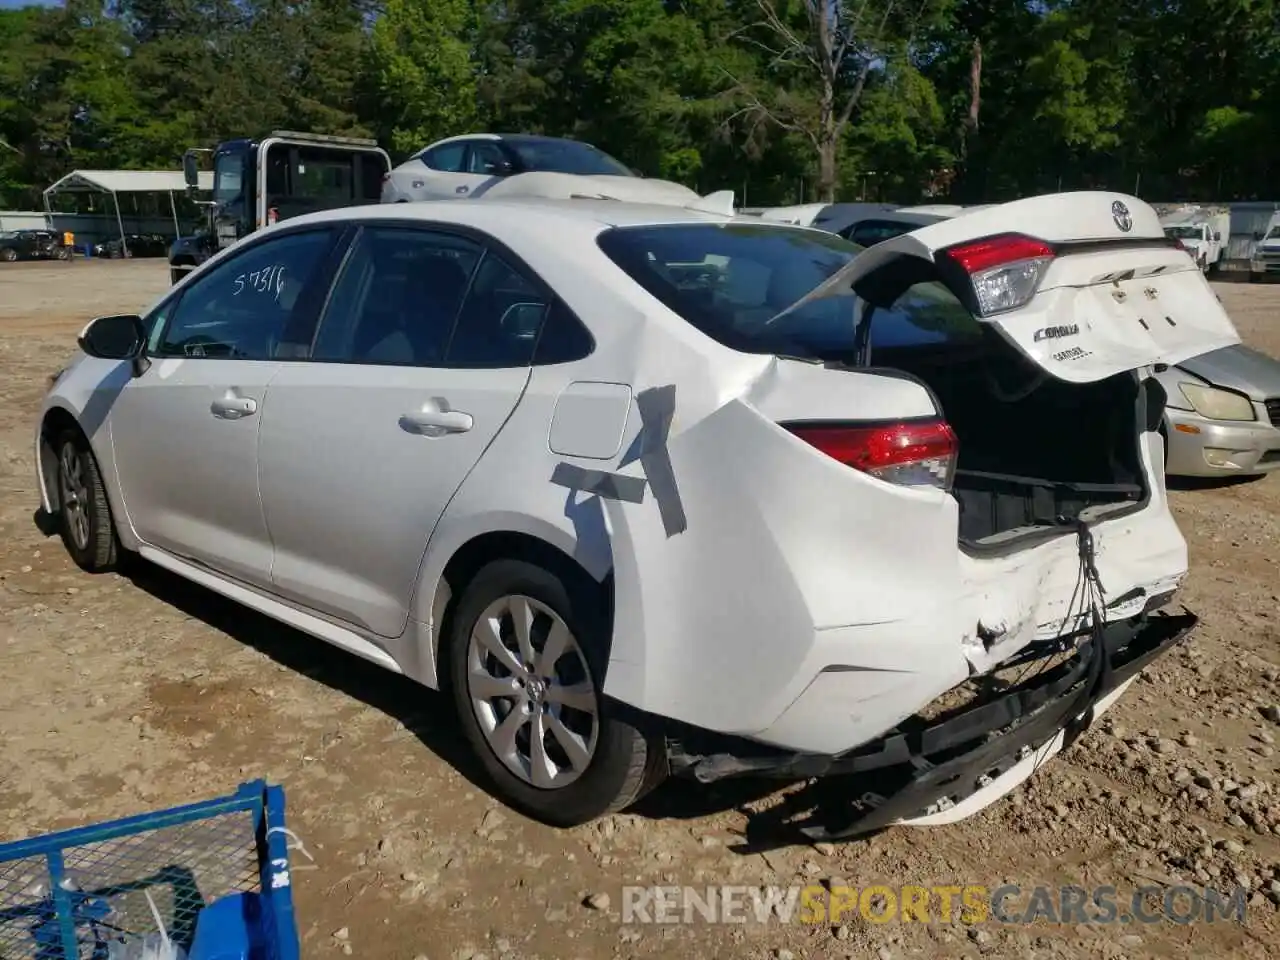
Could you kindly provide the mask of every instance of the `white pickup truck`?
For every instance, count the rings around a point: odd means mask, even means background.
[[[1208,273],[1217,269],[1225,255],[1226,246],[1230,235],[1230,215],[1229,211],[1209,210],[1198,207],[1179,209],[1160,218],[1166,236],[1178,241],[1188,250],[1204,272]]]

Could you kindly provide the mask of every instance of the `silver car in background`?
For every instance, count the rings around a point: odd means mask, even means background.
[[[1171,476],[1194,477],[1256,476],[1280,469],[1280,361],[1243,345],[1233,345],[1189,359],[1156,375],[1168,394],[1163,430],[1167,451],[1166,474]]]

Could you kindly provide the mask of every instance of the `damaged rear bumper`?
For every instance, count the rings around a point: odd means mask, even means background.
[[[836,790],[837,801],[818,813],[818,823],[803,830],[812,840],[852,838],[902,822],[945,822],[978,811],[1019,784],[1049,756],[1073,742],[1141,670],[1185,638],[1199,618],[1186,611],[1180,614],[1147,614],[1107,626],[1096,635],[1086,635],[1070,657],[1038,671],[1032,659],[1026,669],[1036,675],[994,694],[987,694],[965,708],[928,720],[917,714],[873,742],[838,755],[801,754],[753,750],[697,753],[694,742],[671,743],[673,770],[706,783],[746,774],[791,779],[848,778],[848,793]]]

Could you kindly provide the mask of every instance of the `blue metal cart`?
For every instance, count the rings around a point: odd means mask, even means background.
[[[174,947],[158,954],[195,960],[299,960],[299,944],[293,908],[283,789],[260,781],[242,785],[235,794],[220,799],[0,845],[0,960],[109,960],[156,955],[143,949],[166,941]]]

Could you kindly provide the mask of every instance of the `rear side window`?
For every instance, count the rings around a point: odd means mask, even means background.
[[[361,231],[326,308],[311,356],[314,360],[393,365],[441,366],[472,273],[483,252],[476,243],[450,235],[396,227],[368,227]]]
[[[854,296],[848,292],[814,300],[783,315],[786,310],[851,261],[860,249],[832,233],[773,224],[735,223],[697,223],[610,229],[597,241],[604,253],[642,287],[678,315],[721,344],[746,353],[780,354],[819,359],[849,359],[854,349]]]

